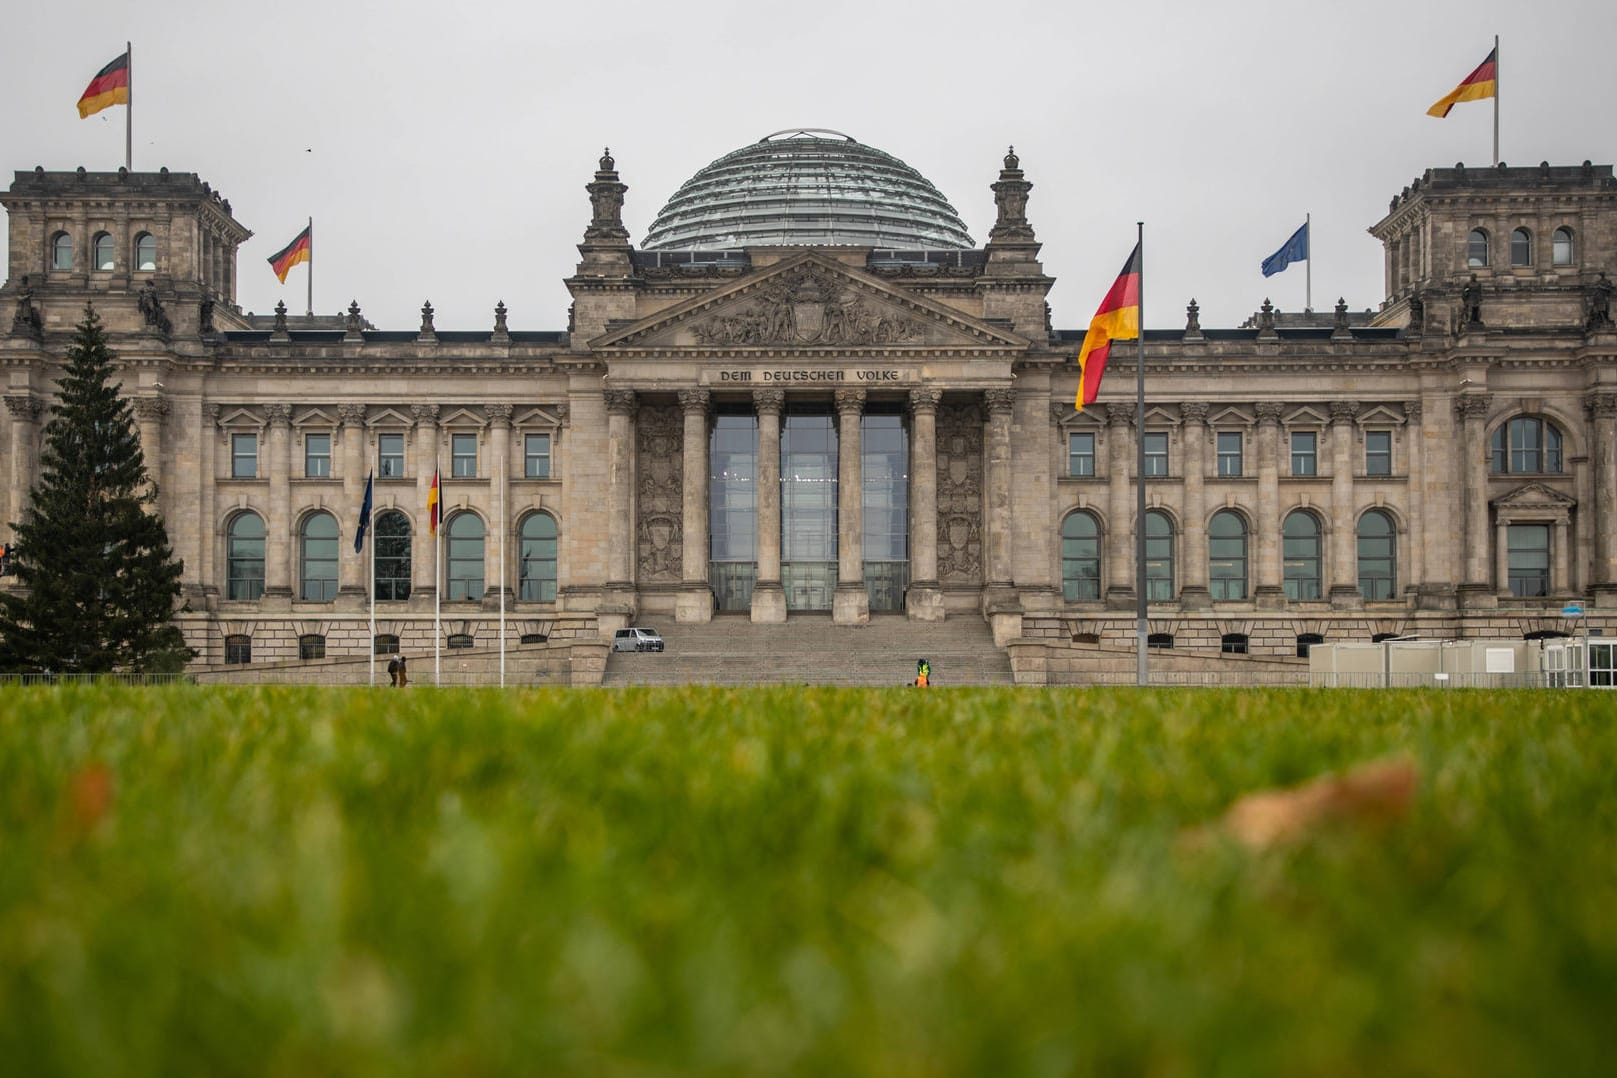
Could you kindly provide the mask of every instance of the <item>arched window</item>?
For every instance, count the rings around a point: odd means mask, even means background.
[[[396,511],[386,511],[377,516],[374,535],[375,549],[375,598],[379,601],[402,601],[408,599],[411,591],[411,526],[404,514]]]
[[[1556,229],[1553,235],[1552,246],[1552,263],[1556,266],[1569,266],[1573,264],[1574,254],[1573,234],[1571,229],[1563,226]]]
[[[1249,654],[1249,640],[1247,634],[1241,633],[1226,633],[1221,636],[1221,653],[1228,654]]]
[[[1209,586],[1211,598],[1215,600],[1244,600],[1247,596],[1247,530],[1243,519],[1235,512],[1224,510],[1215,514],[1208,526],[1209,558]]]
[[[226,664],[248,664],[252,662],[252,642],[250,636],[243,634],[232,634],[225,637],[224,648],[224,660]]]
[[[227,533],[227,579],[226,598],[233,600],[257,600],[262,596],[264,585],[265,529],[263,520],[256,513],[244,512],[231,519]]]
[[[73,269],[73,244],[71,236],[65,232],[57,232],[52,240],[52,269],[59,271],[67,271]]]
[[[447,648],[452,649],[469,649],[473,647],[474,643],[473,637],[469,634],[461,633],[451,634],[447,637],[446,644]]]
[[[556,598],[557,564],[557,530],[554,518],[543,512],[531,514],[524,519],[520,531],[519,599],[526,601],[553,602]]]
[[[1288,514],[1283,524],[1283,547],[1284,587],[1287,598],[1292,601],[1312,601],[1321,598],[1321,528],[1318,520],[1313,514],[1299,510]]]
[[[336,598],[338,567],[338,525],[331,513],[317,512],[309,516],[304,522],[300,539],[300,599],[310,602],[329,602]]]
[[[304,634],[299,636],[299,660],[306,660],[323,659],[325,655],[325,636],[317,634]]]
[[[1145,555],[1147,600],[1158,602],[1172,601],[1175,595],[1174,537],[1172,521],[1166,512],[1151,509],[1146,515]]]
[[[1529,474],[1560,473],[1562,469],[1562,435],[1554,425],[1536,416],[1519,416],[1496,428],[1491,437],[1490,471],[1496,474]]]
[[[1471,230],[1468,237],[1467,254],[1467,264],[1469,268],[1481,268],[1489,266],[1489,237],[1486,231],[1480,228]]]
[[[155,237],[148,232],[140,232],[135,239],[135,247],[134,268],[138,271],[155,271],[157,267],[156,262],[157,246]]]
[[[95,234],[92,241],[93,267],[96,271],[110,271],[114,270],[115,256],[114,242],[111,235],[105,232]]]
[[[484,591],[484,525],[476,513],[462,512],[451,518],[446,529],[447,544],[447,600],[476,600],[482,598]]]
[[[1385,601],[1395,598],[1397,585],[1396,562],[1396,529],[1390,516],[1381,510],[1370,510],[1359,519],[1357,534],[1358,579],[1361,596],[1365,601]]]
[[[373,639],[373,655],[394,655],[399,653],[400,647],[400,641],[398,636],[394,634],[377,634]]]
[[[1308,658],[1313,645],[1323,644],[1325,639],[1322,634],[1314,633],[1301,633],[1296,637],[1296,657]]]
[[[1524,228],[1516,228],[1511,235],[1511,265],[1517,267],[1526,267],[1533,265],[1532,254],[1532,238],[1530,232]]]
[[[1100,599],[1100,530],[1096,518],[1088,512],[1078,511],[1067,515],[1062,524],[1062,571],[1064,598],[1067,602]]]
[[[1147,642],[1148,648],[1171,649],[1174,647],[1174,637],[1172,633],[1148,633]]]

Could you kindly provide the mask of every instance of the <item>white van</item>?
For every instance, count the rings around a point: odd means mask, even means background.
[[[665,642],[656,630],[648,627],[632,627],[618,630],[615,634],[613,645],[613,652],[664,652]]]

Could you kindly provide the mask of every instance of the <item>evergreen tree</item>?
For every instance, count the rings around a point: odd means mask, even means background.
[[[15,523],[9,584],[22,584],[23,594],[0,593],[0,669],[22,672],[84,672],[177,670],[193,656],[172,616],[179,601],[182,563],[173,558],[163,521],[151,507],[155,503],[129,405],[113,380],[115,358],[94,307],[87,305],[60,382],[40,461],[41,473],[22,521]]]

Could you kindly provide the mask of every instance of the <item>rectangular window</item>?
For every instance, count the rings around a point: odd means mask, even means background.
[[[331,476],[331,436],[327,434],[307,434],[305,438],[305,475],[310,478],[326,478]]]
[[[1379,431],[1367,431],[1365,435],[1366,443],[1366,456],[1365,475],[1370,476],[1390,476],[1392,472],[1391,432],[1384,430]]]
[[[1510,524],[1507,528],[1507,563],[1509,591],[1516,597],[1541,597],[1549,595],[1550,579],[1550,527],[1546,524]]]
[[[1095,435],[1091,433],[1071,433],[1069,437],[1069,477],[1093,477],[1095,473]]]
[[[404,460],[404,434],[381,434],[378,438],[378,475],[382,478],[401,478],[405,475]]]
[[[1243,437],[1240,432],[1217,432],[1217,458],[1218,476],[1223,477],[1239,477],[1243,474],[1242,453],[1242,443]]]
[[[231,438],[231,477],[236,478],[256,478],[257,474],[256,462],[257,438],[256,434],[233,434]]]
[[[451,438],[452,464],[451,476],[455,478],[475,478],[477,474],[477,436],[473,434],[453,434]]]
[[[531,479],[548,479],[550,475],[550,436],[546,434],[527,434],[524,443],[524,477]]]
[[[1317,434],[1313,432],[1299,432],[1291,433],[1291,475],[1297,477],[1311,477],[1317,475]]]
[[[1144,476],[1149,477],[1165,477],[1169,476],[1168,434],[1164,432],[1146,432],[1144,439]]]

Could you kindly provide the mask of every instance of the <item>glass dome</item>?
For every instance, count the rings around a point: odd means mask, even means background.
[[[838,132],[819,129],[790,129],[774,133],[716,160],[684,183],[659,213],[642,244],[642,250],[710,250],[772,245],[849,245],[901,250],[973,249],[975,245],[955,210],[929,181],[899,159]]]

